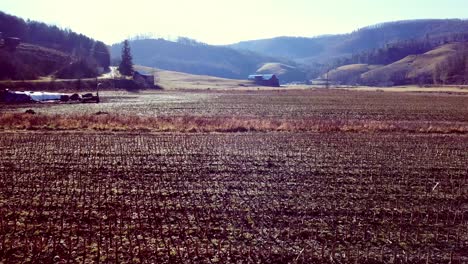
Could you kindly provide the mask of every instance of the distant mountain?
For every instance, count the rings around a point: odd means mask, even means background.
[[[267,56],[262,56],[250,51],[241,51],[226,47],[209,45],[189,40],[185,38],[176,42],[169,41],[162,39],[149,39],[133,40],[129,42],[134,63],[142,65],[166,70],[182,72],[201,75],[207,75],[226,78],[239,79],[246,79],[248,75],[256,72],[264,63],[270,62],[291,63],[293,67],[296,63],[283,59],[277,59]],[[121,55],[122,44],[115,44],[111,46],[111,54],[113,59],[118,60]]]
[[[414,39],[437,38],[441,39],[459,34],[464,34],[468,33],[468,20],[452,19],[424,19],[422,20],[412,20],[383,23],[363,28],[348,34],[336,35],[328,35],[309,38],[301,37],[280,37],[268,39],[245,41],[230,45],[229,47],[241,50],[247,50],[274,57],[280,57],[292,59],[297,62],[309,64],[313,62],[318,62],[327,63],[331,60],[368,50],[382,47],[389,43],[397,42]]]
[[[363,28],[348,34],[336,35],[326,35],[312,38],[298,37],[281,37],[270,39],[248,41],[226,46],[211,46],[184,38],[180,41],[174,42],[158,39],[135,40],[130,43],[135,64],[194,74],[243,79],[250,73],[275,73],[282,83],[306,80],[321,76],[328,71],[331,78],[340,83],[349,84],[361,83],[379,85],[444,82],[451,83],[462,83],[461,78],[454,68],[448,74],[453,77],[432,77],[439,73],[429,72],[409,77],[402,75],[401,71],[397,70],[398,74],[389,76],[392,71],[388,66],[405,59],[411,61],[410,56],[419,56],[446,44],[468,42],[468,20],[452,19],[441,20],[435,19],[416,20],[389,22]],[[112,58],[119,58],[121,50],[121,44],[111,46]],[[439,64],[439,69],[444,65],[426,58],[424,62],[433,65]],[[435,66],[427,68],[436,72]],[[460,45],[455,45],[457,50]]]
[[[339,42],[340,40],[344,39],[344,35],[334,35],[330,36],[326,36],[310,38],[302,37],[278,37],[270,39],[263,39],[259,40],[245,41],[227,46],[239,50],[246,50],[269,56],[287,58],[301,61],[308,58],[320,57],[329,52],[329,46]]]

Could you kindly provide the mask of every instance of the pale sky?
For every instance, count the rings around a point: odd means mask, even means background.
[[[228,44],[240,41],[267,38],[279,36],[303,36],[308,37],[325,34],[347,33],[362,27],[388,21],[427,18],[468,18],[468,0],[269,0],[137,0],[129,1],[107,0],[1,0],[0,10],[7,13],[27,19],[36,20],[72,30],[109,44],[120,42],[126,38],[140,34],[152,34],[158,37],[174,39],[178,36],[186,36],[210,44]]]

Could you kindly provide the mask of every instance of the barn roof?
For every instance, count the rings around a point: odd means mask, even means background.
[[[150,76],[152,77],[153,75],[151,73],[143,71],[134,71],[134,74],[138,74],[143,76],[150,77]]]
[[[273,74],[252,74],[254,75],[249,75],[248,78],[250,80],[254,80],[258,78],[261,78],[266,81],[269,80],[270,80],[274,77],[277,77]]]

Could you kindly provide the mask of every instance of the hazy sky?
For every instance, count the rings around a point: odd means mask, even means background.
[[[346,33],[365,26],[387,21],[426,18],[468,18],[468,0],[296,0],[140,0],[126,1],[110,0],[1,0],[0,10],[27,19],[36,20],[70,29],[110,44],[121,41],[129,36],[151,33],[159,37],[170,38],[185,36],[211,44],[227,44],[245,40],[258,39],[279,36],[312,36],[324,34]]]

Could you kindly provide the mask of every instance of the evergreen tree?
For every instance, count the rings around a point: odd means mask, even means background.
[[[128,76],[132,75],[133,71],[133,66],[131,53],[129,44],[128,40],[125,40],[123,43],[122,53],[121,57],[121,61],[118,69],[121,74],[124,75]]]

